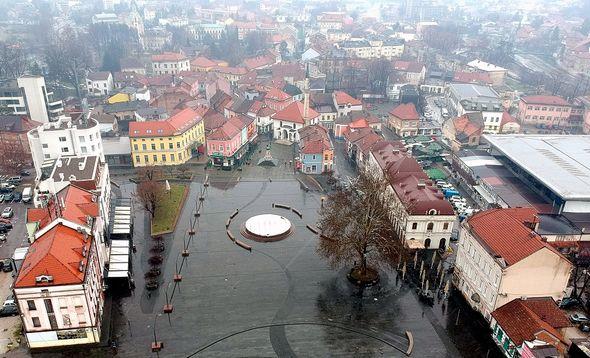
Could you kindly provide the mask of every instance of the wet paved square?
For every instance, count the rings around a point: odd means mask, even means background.
[[[412,357],[453,357],[461,355],[445,334],[444,324],[440,309],[423,307],[410,287],[396,285],[395,272],[385,272],[380,285],[362,292],[351,286],[345,278],[345,270],[332,270],[316,252],[317,238],[304,225],[314,223],[320,203],[320,194],[302,191],[296,180],[274,181],[215,182],[207,189],[197,233],[190,245],[190,255],[182,270],[182,281],[172,295],[176,259],[183,246],[183,237],[203,184],[193,182],[175,234],[166,239],[165,259],[161,279],[165,283],[157,290],[150,293],[144,289],[143,273],[148,269],[150,239],[145,234],[147,220],[142,212],[135,212],[135,241],[138,251],[133,257],[136,285],[133,295],[115,301],[113,311],[114,334],[119,345],[118,356],[133,357],[152,356],[150,345],[153,340],[153,326],[155,320],[157,339],[165,344],[160,355],[166,357],[185,357],[193,354],[198,357],[403,357],[409,343],[404,331],[411,331],[415,341]],[[240,210],[229,228],[239,238],[240,225],[251,216],[266,213],[282,214],[293,223],[294,230],[289,238],[277,242],[263,243],[242,239],[253,247],[252,253],[229,241],[225,231],[226,220],[236,208]],[[165,314],[159,316],[165,303],[165,289],[168,284],[174,310],[169,317]],[[273,203],[286,204],[302,211],[303,220],[288,210],[271,207]],[[120,187],[124,195],[133,191],[130,183]]]

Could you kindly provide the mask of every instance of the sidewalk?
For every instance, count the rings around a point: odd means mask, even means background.
[[[9,317],[0,317],[0,354],[4,354],[14,348],[19,347],[19,343],[16,339],[20,336],[20,332],[21,320],[19,316],[13,316]],[[0,272],[0,305],[3,304],[5,299],[12,294],[10,287],[13,281],[11,273]]]

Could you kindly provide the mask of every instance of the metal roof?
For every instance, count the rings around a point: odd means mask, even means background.
[[[504,155],[564,200],[590,200],[590,136],[579,135],[483,135],[493,148]]]

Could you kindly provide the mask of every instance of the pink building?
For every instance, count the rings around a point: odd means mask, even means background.
[[[555,126],[559,127],[568,125],[568,123],[571,111],[571,104],[561,97],[557,96],[536,95],[534,96],[526,96],[521,98],[519,103],[518,116],[519,121],[523,124],[528,124],[550,126]]]
[[[257,137],[257,129],[256,124],[252,118],[243,115],[239,115],[229,119],[222,125],[212,131],[207,137],[207,152],[212,161],[215,166],[220,166],[229,167],[241,164],[241,158],[249,149],[249,144]]]

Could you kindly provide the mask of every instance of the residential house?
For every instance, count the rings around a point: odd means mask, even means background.
[[[452,151],[456,152],[466,147],[474,147],[478,146],[480,142],[480,138],[483,133],[483,118],[480,112],[473,112],[471,113],[467,113],[460,117],[448,119],[444,122],[442,130],[443,137],[447,140],[450,145]]]
[[[247,69],[243,67],[218,66],[217,66],[210,71],[216,73],[220,76],[226,79],[232,86],[236,86],[242,77],[248,73]]]
[[[359,168],[364,168],[370,154],[371,149],[378,143],[382,142],[384,140],[382,136],[376,133],[370,128],[365,127],[358,129],[344,132],[343,136],[347,151],[347,155],[350,161]]]
[[[15,160],[15,164],[21,163],[24,164],[32,164],[32,155],[27,135],[28,132],[41,125],[41,123],[33,121],[27,116],[23,115],[0,115],[0,153],[10,153],[10,156],[5,156],[4,160],[9,159]],[[6,170],[9,168],[3,168]]]
[[[568,45],[562,57],[562,63],[568,68],[575,72],[582,73],[588,73],[590,70],[590,39],[586,39],[573,45]]]
[[[468,63],[466,66],[474,71],[486,73],[489,77],[493,85],[498,86],[504,85],[505,79],[507,77],[508,69],[489,63],[477,59]]]
[[[335,121],[334,126],[334,131],[333,132],[335,137],[340,139],[343,138],[344,134],[349,131],[352,132],[364,128],[370,128],[376,133],[382,133],[382,124],[379,118],[373,116],[368,113],[362,112],[351,112],[350,114],[344,117],[340,117]]]
[[[130,122],[129,127],[129,134],[131,141],[131,149],[134,168],[135,167],[154,165],[177,165],[185,163],[197,153],[205,143],[204,125],[202,116],[196,111],[191,108],[186,108],[167,119],[163,121]]]
[[[314,109],[310,108],[308,98],[306,95],[304,103],[297,101],[290,104],[282,110],[272,115],[274,135],[274,139],[280,139],[295,142],[299,142],[299,129],[309,125],[316,124],[319,122],[319,114]]]
[[[145,31],[143,38],[144,49],[148,51],[160,51],[167,45],[171,42],[172,38],[172,33],[167,30],[163,28],[156,28],[149,30]]]
[[[448,85],[446,95],[450,110],[458,116],[460,116],[468,112],[474,112],[481,111],[483,115],[486,124],[499,123],[501,115],[504,110],[500,96],[492,87],[468,83],[452,83]]]
[[[338,114],[337,108],[334,102],[333,94],[321,93],[310,93],[310,105],[319,115],[319,123],[324,127],[333,130],[335,121],[338,118],[347,118],[345,117],[339,117]]]
[[[264,102],[266,106],[278,112],[282,110],[294,101],[292,96],[279,89],[275,87],[271,87],[264,96]]]
[[[575,329],[564,312],[557,305],[551,297],[545,297],[527,298],[518,298],[498,308],[491,313],[492,318],[490,324],[492,331],[492,338],[504,355],[509,358],[518,357],[539,357],[532,352],[536,346],[544,346],[543,352],[551,351],[553,357],[564,356],[571,341],[567,339],[568,332]],[[546,353],[543,357],[549,357]]]
[[[390,217],[393,223],[395,231],[406,247],[413,249],[446,249],[450,239],[456,217],[453,208],[436,186],[429,179],[419,163],[406,150],[401,142],[389,142],[383,141],[372,146],[368,157],[367,166],[371,173],[388,181],[385,197],[390,207]]]
[[[404,83],[413,85],[418,86],[424,82],[426,73],[426,68],[424,64],[414,61],[406,61],[398,60],[393,63],[393,69],[402,75],[405,80]]]
[[[227,120],[221,126],[213,130],[207,137],[207,153],[214,166],[231,167],[241,165],[243,156],[247,153],[250,148],[250,143],[256,139],[257,135],[257,127],[252,117],[238,115]]]
[[[507,209],[493,209],[478,213],[463,222],[461,227],[453,280],[455,285],[473,309],[481,313],[489,322],[492,312],[515,299],[521,298],[550,297],[556,301],[563,298],[569,281],[572,265],[569,261],[539,236],[533,229],[538,221],[536,209],[531,208],[511,208]]]
[[[247,115],[255,119],[256,124],[258,133],[273,133],[273,129],[272,127],[273,123],[272,116],[276,111],[267,106],[262,101],[254,100],[248,110]]]
[[[413,103],[403,103],[393,108],[389,113],[388,126],[393,132],[402,137],[418,135],[418,127],[420,118],[415,106]]]
[[[58,218],[39,232],[35,240],[30,246],[14,284],[14,295],[19,308],[25,338],[29,348],[33,349],[62,347],[67,346],[100,343],[104,302],[104,286],[102,278],[102,268],[99,263],[97,251],[96,239],[86,228]]]
[[[136,101],[122,102],[110,104],[104,104],[94,109],[99,113],[103,113],[113,115],[116,119],[118,124],[118,128],[120,133],[127,133],[129,130],[129,124],[137,119],[136,113],[139,109],[149,107],[148,102],[143,100],[134,100]]]
[[[344,116],[354,111],[362,111],[363,105],[361,101],[351,96],[345,92],[341,91],[334,91],[333,94],[334,105],[337,109],[338,117]]]
[[[114,84],[113,77],[111,73],[107,71],[102,71],[98,72],[91,72],[87,74],[86,81],[86,87],[89,95],[96,96],[105,96],[111,93],[114,88]]]
[[[573,106],[566,100],[559,96],[539,95],[535,95],[533,96],[522,96],[518,105],[518,118],[521,124],[529,124],[547,127],[567,127],[570,115]]]
[[[299,145],[299,153],[301,168],[301,172],[308,174],[321,174],[333,171],[334,155],[334,148],[327,129],[320,125],[312,125],[299,129],[300,140]]]
[[[215,61],[208,59],[209,58],[202,56],[200,56],[190,61],[190,70],[196,72],[208,72],[217,66],[221,64],[217,61]]]
[[[145,75],[134,72],[126,72],[120,71],[122,72],[115,72],[113,76],[114,86],[116,88],[132,87],[141,88],[146,85],[142,82],[145,81]]]
[[[453,78],[453,82],[457,83],[474,84],[488,86],[492,85],[492,81],[489,74],[485,72],[470,72],[456,71]]]
[[[42,168],[46,167],[48,162],[54,161],[61,156],[81,156],[92,155],[99,156],[102,161],[104,161],[104,157],[99,124],[96,120],[90,119],[84,121],[74,122],[60,119],[56,122],[50,122],[30,130],[27,134],[28,141],[37,177],[40,178],[42,174]]]
[[[152,63],[152,70],[153,74],[158,75],[174,74],[178,74],[185,71],[190,71],[190,61],[184,54],[180,53],[169,52],[165,52],[160,54],[152,55],[151,59]]]
[[[343,50],[348,56],[364,59],[384,58],[389,59],[401,57],[404,52],[404,41],[397,39],[387,39],[385,40],[348,40],[336,44],[336,47]]]

